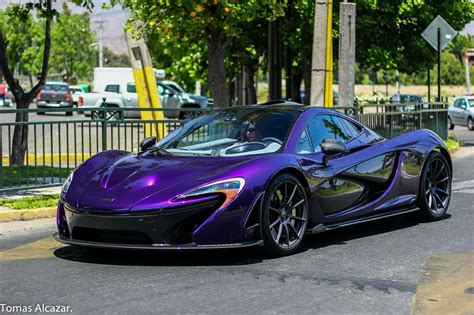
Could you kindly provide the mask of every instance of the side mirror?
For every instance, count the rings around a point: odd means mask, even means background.
[[[140,147],[141,151],[145,151],[146,150],[155,144],[156,144],[156,137],[146,137],[148,138],[144,138],[140,143]]]
[[[330,165],[328,161],[330,156],[339,154],[347,152],[347,149],[344,143],[340,141],[333,139],[324,139],[321,143],[321,150],[323,154],[324,152],[323,162],[326,167]]]

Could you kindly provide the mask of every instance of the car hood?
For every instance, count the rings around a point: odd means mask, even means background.
[[[133,207],[150,197],[154,196],[153,200],[160,200],[159,204],[152,205],[159,208],[174,206],[170,200],[182,193],[213,180],[225,178],[225,174],[242,164],[256,158],[255,156],[228,158],[190,157],[183,157],[175,156],[169,157],[136,155],[121,151],[108,151],[97,155],[88,160],[75,171],[68,191],[64,198],[66,203],[76,208],[98,212],[127,213],[130,209],[143,210],[147,206]]]

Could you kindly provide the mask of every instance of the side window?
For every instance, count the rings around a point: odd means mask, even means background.
[[[127,92],[130,93],[136,93],[136,87],[134,83],[128,83],[127,86]]]
[[[349,141],[353,136],[353,135],[348,129],[346,125],[343,120],[336,116],[332,116],[332,118],[334,125],[334,132],[336,136],[336,139],[340,141],[345,142]]]
[[[348,120],[343,118],[339,118],[344,124],[349,132],[353,135],[351,136],[354,137],[358,135],[362,130],[361,127],[355,124]]]
[[[464,108],[467,106],[467,101],[466,103],[465,99],[460,99],[458,104],[459,106],[457,107]]]
[[[116,84],[112,85],[107,85],[105,88],[105,92],[120,93],[120,89],[119,85],[115,85]]]
[[[165,90],[163,86],[159,85],[158,86],[158,91],[160,96],[163,96],[165,94]]]
[[[454,102],[454,107],[455,107],[459,108],[460,106],[461,99],[459,99]]]
[[[310,141],[307,132],[305,127],[300,137],[297,145],[296,152],[298,154],[308,154],[312,152]]]
[[[332,121],[330,115],[318,115],[311,119],[308,123],[307,127],[310,138],[313,145],[314,152],[316,153],[321,151],[320,145],[323,140],[328,138],[331,139],[336,139],[335,132],[335,125]]]

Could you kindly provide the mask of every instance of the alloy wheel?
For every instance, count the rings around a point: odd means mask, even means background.
[[[431,159],[426,175],[425,184],[425,195],[428,207],[435,214],[440,214],[446,211],[449,203],[451,188],[450,172],[445,162],[439,158]]]
[[[268,220],[269,230],[275,244],[284,249],[290,249],[298,245],[304,234],[307,220],[306,200],[303,188],[297,183],[287,180],[280,183],[273,192],[270,201]]]

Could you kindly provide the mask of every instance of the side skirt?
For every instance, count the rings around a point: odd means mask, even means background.
[[[342,222],[331,224],[326,225],[322,224],[319,224],[312,228],[307,230],[304,234],[316,234],[331,230],[332,230],[348,226],[356,224],[368,222],[381,219],[399,215],[417,211],[420,209],[418,208],[412,208],[410,209],[398,210],[390,212],[380,213],[373,215],[366,216],[364,217]]]

